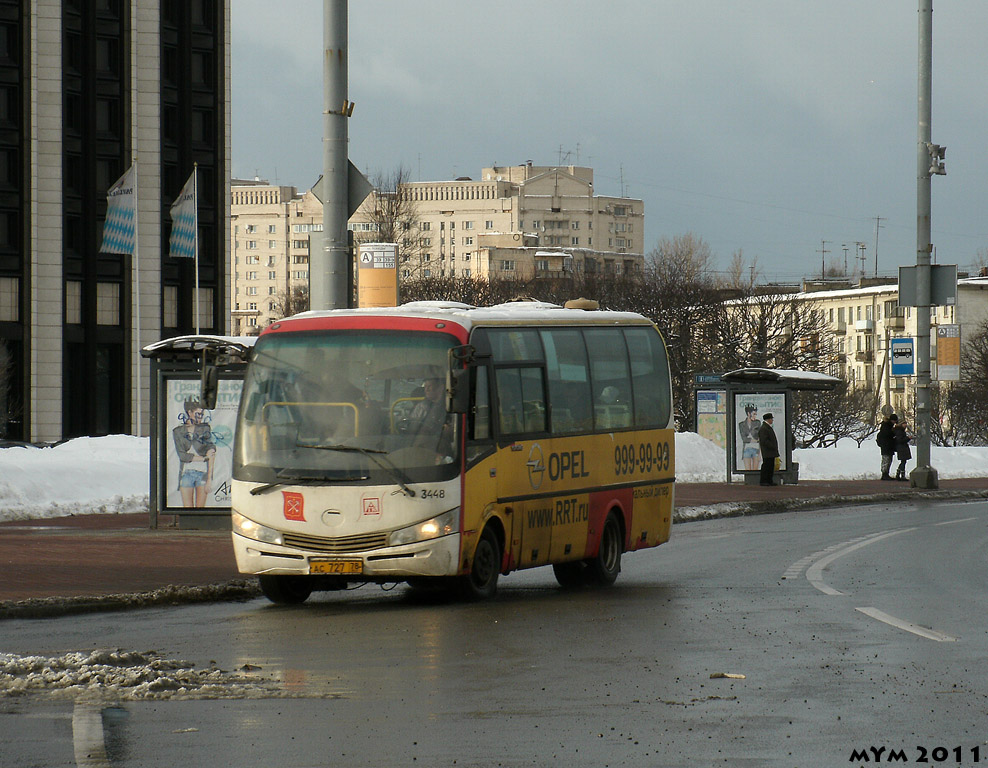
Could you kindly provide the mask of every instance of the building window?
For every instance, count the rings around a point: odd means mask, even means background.
[[[258,290],[256,286],[248,286],[245,291],[246,295],[252,296],[256,296],[258,294]]]
[[[277,278],[277,272],[275,271],[269,271],[268,275],[268,279],[272,280],[276,280]]]
[[[515,267],[515,262],[511,260],[502,260],[500,263],[500,269],[503,271],[513,271]]]
[[[489,230],[493,229],[494,225],[494,224],[493,220],[486,220],[485,223],[485,229]]]
[[[100,282],[97,286],[97,324],[111,326],[120,325],[120,284]]]
[[[464,237],[463,240],[463,244],[466,245],[473,245],[474,239],[473,237]]]
[[[179,292],[177,286],[165,286],[163,293],[163,304],[162,308],[163,318],[163,326],[169,328],[174,328],[178,326],[178,298]]]
[[[257,249],[257,241],[253,240],[250,240],[246,241],[246,247],[248,250],[252,250]]]
[[[578,246],[580,238],[578,237],[571,237],[571,245]]]
[[[431,230],[431,222],[427,221],[421,222],[420,227],[421,231],[427,231]]]
[[[65,306],[66,324],[82,324],[82,283],[78,281],[67,281],[66,286]],[[2,299],[0,303],[1,308],[11,307],[10,316],[4,316],[4,310],[0,309],[0,320],[16,321],[17,293],[12,289],[16,287],[16,279],[6,279],[0,280],[0,295]],[[11,283],[12,290],[3,290],[3,284]]]
[[[245,264],[260,264],[260,257],[257,255],[249,255],[245,257]]]
[[[246,279],[251,280],[256,280],[258,277],[258,272],[256,271],[250,271],[246,273]]]
[[[474,222],[472,221],[466,221],[462,223],[462,228],[467,230],[471,230],[474,229]]]
[[[276,234],[277,230],[277,226],[275,225],[269,225],[268,228],[268,233],[271,234]]]
[[[251,225],[247,225],[245,229],[246,233],[251,234],[256,233],[257,229],[256,225],[250,224]]]

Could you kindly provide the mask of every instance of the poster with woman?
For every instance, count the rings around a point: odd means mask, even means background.
[[[211,410],[203,409],[200,399],[200,379],[181,379],[173,378],[166,381],[165,446],[166,457],[163,496],[166,508],[230,507],[230,484],[232,473],[233,436],[242,385],[241,380],[220,380],[216,408]]]
[[[785,414],[785,393],[734,393],[735,437],[734,471],[739,473],[760,471],[762,459],[757,436],[764,414],[769,413],[773,414],[772,426],[778,438],[779,446],[784,448],[786,431]],[[785,451],[783,449],[780,469],[785,469]]]

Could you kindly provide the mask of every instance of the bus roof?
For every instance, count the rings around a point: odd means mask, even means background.
[[[555,325],[651,325],[651,321],[638,313],[602,310],[568,309],[555,304],[533,301],[515,301],[488,307],[477,307],[463,303],[447,301],[415,301],[395,307],[323,310],[309,311],[275,322],[261,334],[334,327],[334,320],[349,319],[348,326],[360,317],[373,323],[373,318],[431,320],[456,323],[467,331],[476,326],[548,324]]]

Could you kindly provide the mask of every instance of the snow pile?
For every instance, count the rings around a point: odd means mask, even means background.
[[[212,665],[207,669],[196,669],[191,662],[165,659],[151,650],[143,653],[114,649],[102,649],[89,652],[70,652],[57,657],[28,656],[0,653],[0,693],[5,696],[29,694],[67,697],[72,699],[103,698],[110,692],[118,700],[249,698],[296,695],[286,689],[280,680],[257,674],[262,667],[248,664],[236,671],[226,671]]]
[[[16,447],[0,449],[0,521],[51,517],[88,513],[126,513],[147,511],[149,488],[149,439],[114,434],[106,437],[74,439],[56,446],[44,448]]]
[[[95,438],[79,438],[51,448],[28,448],[16,447],[0,449],[0,521],[63,516],[77,514],[145,512],[148,507],[149,481],[149,439],[124,435]],[[853,440],[845,439],[832,448],[795,450],[793,458],[799,465],[799,477],[804,480],[875,479],[880,465],[879,451],[873,439],[859,445]],[[726,478],[726,458],[724,449],[694,433],[678,433],[676,437],[676,478],[683,483],[724,482]],[[931,460],[941,479],[988,476],[988,447],[945,448],[933,446]],[[911,470],[916,464],[913,458],[906,467]]]

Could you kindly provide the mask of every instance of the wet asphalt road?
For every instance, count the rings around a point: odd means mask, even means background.
[[[136,701],[125,685],[54,698],[33,694],[0,696],[0,766],[430,766],[826,766],[867,764],[855,750],[900,751],[902,764],[977,765],[988,760],[988,504],[964,503],[881,505],[677,524],[671,542],[656,550],[626,555],[618,584],[609,590],[568,592],[558,589],[548,568],[504,577],[497,599],[487,604],[453,604],[412,598],[403,587],[386,592],[370,585],[348,593],[320,595],[298,609],[258,601],[2,623],[0,653],[51,656],[106,647],[148,652],[226,673],[230,698],[216,698],[216,689],[162,689]]]

